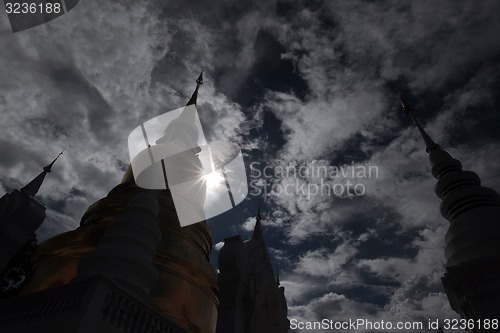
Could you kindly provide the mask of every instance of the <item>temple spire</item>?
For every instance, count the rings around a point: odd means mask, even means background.
[[[401,98],[403,109],[408,112],[421,133],[427,146],[432,174],[437,180],[434,190],[437,196],[442,200],[439,207],[442,216],[448,220],[450,224],[445,237],[446,244],[444,253],[446,258],[445,275],[442,279],[443,285],[452,309],[458,313],[464,320],[495,317],[500,311],[500,283],[498,279],[500,275],[500,247],[500,196],[493,190],[481,185],[481,181],[478,175],[470,171],[464,171],[459,160],[455,159],[431,140],[411,113],[412,108]],[[472,329],[471,332],[477,333],[483,331]]]
[[[256,219],[260,221],[262,218],[261,219],[260,206],[260,199],[259,197],[258,208],[256,216]]]
[[[403,110],[410,115],[411,118],[413,122],[417,127],[426,145],[426,150],[428,153],[433,150],[438,149],[440,148],[438,144],[435,143],[425,131],[421,125],[418,121],[414,116],[412,112],[413,111],[413,107],[406,102],[401,96],[400,98]]]
[[[256,217],[256,222],[253,233],[252,238],[253,239],[263,239],[262,227],[261,222],[262,216],[261,218],[260,207],[260,198],[257,212],[255,219]]]
[[[276,267],[276,271],[277,269],[276,276],[277,285],[279,288],[280,284],[279,269],[279,265],[277,262]]]
[[[195,90],[192,95],[186,106],[191,105],[196,105],[197,99],[198,90],[200,85],[203,84],[203,69],[196,81],[196,86]]]
[[[40,188],[43,182],[46,175],[46,174],[51,172],[52,167],[58,158],[63,154],[64,150],[64,148],[55,159],[48,165],[44,167],[42,172],[24,187],[20,190],[22,191],[29,195],[33,197],[36,195]]]

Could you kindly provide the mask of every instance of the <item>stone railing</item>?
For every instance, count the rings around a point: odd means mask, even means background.
[[[187,333],[155,309],[131,296],[119,288],[110,280],[103,276],[94,276],[86,280],[31,294],[4,300],[0,302],[0,332],[43,332],[54,331],[60,328],[62,332],[72,333],[71,332],[148,333]]]
[[[158,312],[147,305],[134,299],[123,291],[117,288],[109,289],[101,309],[102,313],[102,319],[112,325],[120,329],[124,332],[129,332],[133,333],[137,332],[152,333],[186,333],[185,331],[174,324]]]
[[[8,327],[13,327],[30,322],[38,322],[50,318],[76,313],[80,307],[88,286],[88,284],[78,284],[76,285],[70,285],[39,292],[34,294],[26,295],[4,300],[0,302],[0,331]]]

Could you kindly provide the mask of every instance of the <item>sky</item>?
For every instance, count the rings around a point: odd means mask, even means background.
[[[478,173],[484,186],[500,191],[499,94],[500,76],[500,2],[496,1],[238,1],[172,1],[82,0],[70,12],[46,24],[13,35],[5,11],[0,10],[0,195],[26,184],[63,149],[67,149],[46,178],[37,198],[47,207],[47,218],[37,233],[40,240],[77,228],[85,209],[118,184],[129,162],[127,139],[130,132],[144,121],[186,104],[202,68],[205,77],[198,96],[198,112],[207,139],[238,145],[243,153],[250,192],[246,200],[232,210],[209,220],[214,247],[211,257],[214,266],[225,237],[240,233],[244,239],[251,236],[260,197],[264,232],[272,262],[278,265],[288,304],[289,318],[301,321],[365,319],[410,322],[458,318],[449,305],[440,280],[444,273],[444,237],[449,223],[439,214],[439,201],[433,190],[436,181],[431,174],[424,145],[409,117],[402,112],[398,96],[403,96],[414,108],[414,112],[432,138],[468,169]],[[293,332],[315,332],[297,329]]]

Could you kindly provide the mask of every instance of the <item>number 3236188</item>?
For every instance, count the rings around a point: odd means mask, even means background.
[[[28,14],[45,13],[49,14],[54,13],[60,13],[62,9],[60,3],[45,3],[5,3],[7,14]]]

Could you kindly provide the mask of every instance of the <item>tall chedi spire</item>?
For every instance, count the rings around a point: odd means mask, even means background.
[[[64,150],[64,148],[55,159],[48,165],[44,167],[42,172],[24,187],[20,190],[22,191],[33,197],[38,193],[47,173],[49,173],[52,171],[52,167],[59,157],[63,154]]]
[[[196,105],[197,101],[197,97],[199,88],[203,83],[203,69],[196,81],[196,87],[190,99],[186,105],[186,106],[191,105]]]
[[[62,152],[49,164],[43,168],[42,172],[30,182],[20,190],[16,189],[0,198],[0,273],[4,270],[11,258],[32,238],[35,232],[44,221],[46,208],[33,197],[38,193],[47,173],[51,172],[52,167]]]
[[[445,239],[446,274],[442,279],[451,307],[465,319],[490,319],[497,318],[500,313],[500,244],[500,198],[494,190],[481,186],[481,181],[477,174],[470,171],[464,171],[460,162],[452,157],[431,139],[412,113],[412,107],[401,98],[404,111],[408,113],[417,127],[426,145],[433,176],[438,180],[435,189],[436,195],[441,199],[440,212],[450,223]],[[482,332],[477,325],[471,332]]]
[[[158,190],[156,197],[158,208],[157,218],[161,236],[157,248],[148,240],[151,235],[138,235],[138,241],[127,250],[118,251],[119,247],[125,249],[134,231],[143,232],[135,227],[134,215],[136,210],[141,208],[134,203],[140,190],[135,181],[130,165],[120,183],[111,190],[106,197],[99,200],[90,206],[82,217],[79,228],[59,235],[41,244],[34,255],[32,277],[23,290],[25,294],[46,290],[62,285],[66,285],[74,279],[75,283],[85,278],[101,273],[110,277],[123,289],[148,303],[172,322],[189,332],[215,333],[218,299],[217,274],[209,262],[209,254],[212,248],[211,230],[205,221],[187,226],[181,227],[170,189]],[[194,91],[186,106],[196,104],[199,89],[203,81],[201,73],[197,79]],[[143,268],[148,251],[152,251],[154,267]],[[194,113],[189,110],[180,114],[179,121],[189,122]],[[138,267],[139,272],[130,272],[120,277],[120,269],[133,266]],[[120,261],[124,266],[105,267],[113,257]],[[120,256],[131,255],[137,252],[137,256],[121,259]],[[141,248],[144,252],[131,251],[134,247]],[[167,136],[175,136],[176,132],[168,131]],[[164,168],[170,168],[169,163],[165,163]],[[187,133],[177,130],[181,136]],[[142,265],[134,265],[139,260]],[[158,281],[153,283],[156,278],[156,268]],[[195,154],[193,150],[191,160]]]

